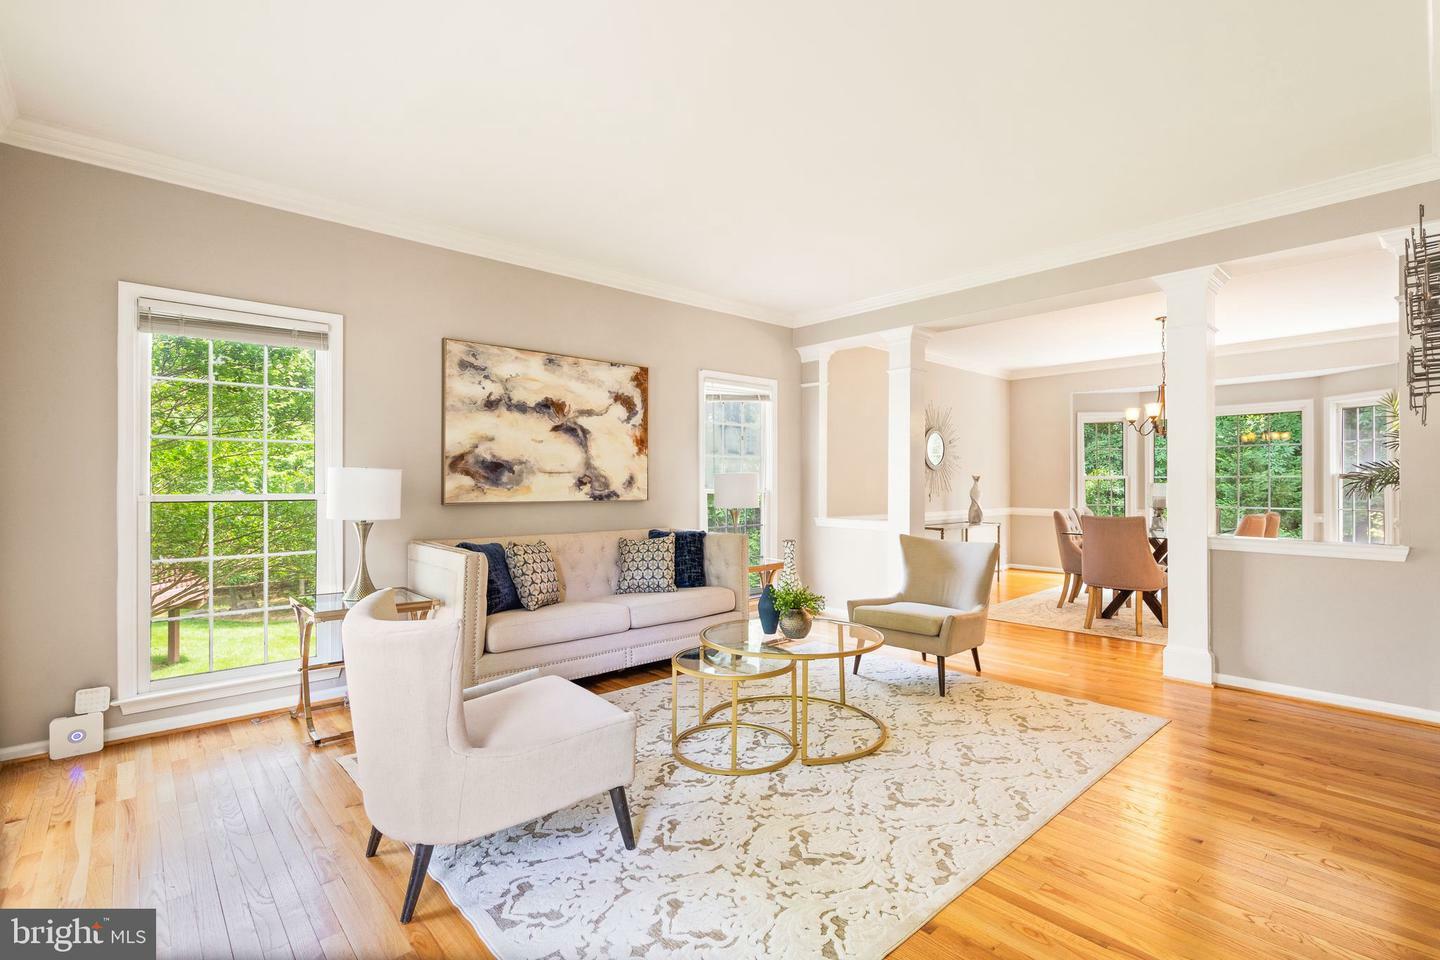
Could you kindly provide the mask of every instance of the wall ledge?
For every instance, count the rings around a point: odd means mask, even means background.
[[[1213,536],[1209,538],[1209,550],[1230,552],[1394,562],[1406,562],[1411,547],[1403,545],[1357,544],[1319,541],[1308,541],[1251,537]]]

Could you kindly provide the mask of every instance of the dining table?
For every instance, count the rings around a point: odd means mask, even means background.
[[[1112,619],[1134,592],[1130,590],[1112,590],[1112,598],[1101,610],[1099,616],[1103,619]],[[1162,565],[1166,564],[1168,553],[1168,536],[1151,532],[1147,537],[1155,560]],[[1160,622],[1165,623],[1163,608],[1158,591],[1143,591],[1142,600]],[[1070,532],[1066,535],[1079,539],[1084,535],[1079,532]]]

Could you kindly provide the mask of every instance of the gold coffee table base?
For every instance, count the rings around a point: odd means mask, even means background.
[[[878,750],[888,740],[888,728],[884,722],[867,711],[842,701],[828,698],[779,694],[742,697],[736,703],[741,706],[766,701],[790,701],[792,708],[792,719],[798,701],[801,715],[800,730],[796,736],[801,763],[805,765],[823,765],[845,762],[866,756]],[[878,731],[877,739],[860,749],[842,754],[822,756],[811,756],[808,751],[808,706],[814,703],[821,703],[854,713],[873,723]],[[711,709],[704,717],[707,722],[710,716],[731,705],[726,703]],[[767,769],[778,769],[795,756],[794,751],[784,762]],[[724,725],[708,723],[703,726],[712,727]]]
[[[789,764],[797,756],[796,736],[796,682],[793,664],[767,665],[757,660],[746,661],[737,657],[731,666],[705,661],[702,647],[676,653],[672,659],[672,756],[687,767],[705,773],[729,776],[748,776],[772,772]],[[738,696],[741,683],[778,677],[790,676],[792,695],[776,697],[791,701],[791,732],[787,734],[779,728],[739,719],[740,704],[759,698]],[[741,766],[739,754],[739,732],[743,728],[776,735],[790,750],[784,757],[772,763],[757,767]],[[718,767],[702,763],[684,755],[681,746],[685,740],[710,730],[729,730],[730,767]],[[679,727],[679,677],[683,674],[698,680],[698,710],[700,722],[682,731]],[[716,681],[730,684],[730,697],[707,712],[705,708],[705,683]],[[709,717],[728,707],[731,712],[729,721],[709,722]]]

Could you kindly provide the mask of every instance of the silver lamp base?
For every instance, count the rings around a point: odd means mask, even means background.
[[[345,603],[354,603],[375,592],[376,588],[369,575],[366,562],[366,545],[369,532],[373,525],[373,521],[355,521],[358,546],[358,565],[353,578],[342,598]]]

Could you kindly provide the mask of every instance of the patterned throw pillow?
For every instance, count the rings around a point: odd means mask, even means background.
[[[478,544],[470,542],[461,542],[456,546],[484,554],[487,559],[487,600],[486,609],[487,615],[509,610],[522,608],[519,596],[509,571],[504,546],[499,543]]]
[[[529,611],[559,602],[561,594],[558,570],[552,553],[543,540],[530,544],[512,542],[506,545],[505,550],[508,567],[522,606]]]
[[[674,531],[651,529],[648,537],[657,538],[668,536],[673,532],[676,540],[675,555],[675,584],[677,588],[706,587],[704,564],[704,545],[706,532],[695,530],[678,530]]]
[[[672,534],[660,537],[640,539],[620,538],[619,543],[619,582],[617,588],[617,594],[638,593],[667,593],[676,591],[675,576],[675,551],[676,539]]]

